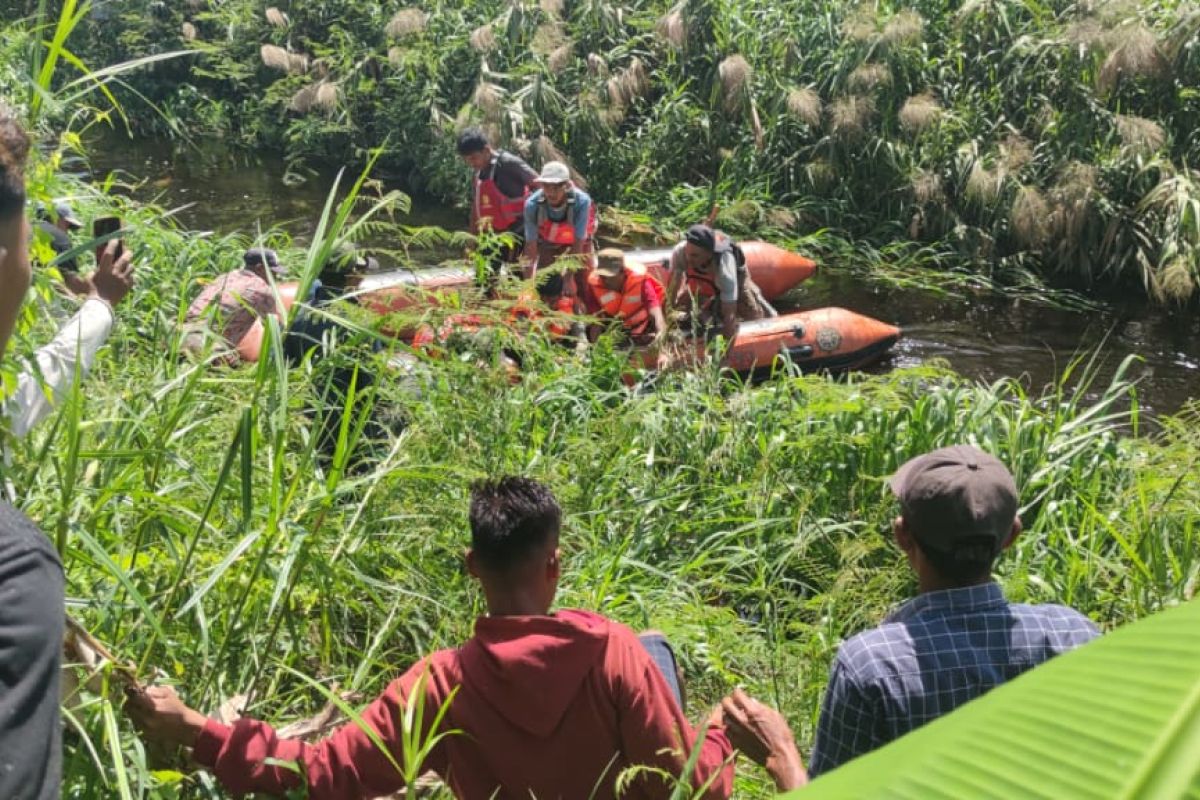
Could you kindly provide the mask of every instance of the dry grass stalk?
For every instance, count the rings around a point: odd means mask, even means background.
[[[269,24],[278,28],[285,28],[289,23],[287,15],[276,7],[268,7],[265,12],[265,17]]]
[[[538,4],[541,10],[550,17],[561,17],[565,6],[564,0],[539,0]]]
[[[1049,204],[1038,189],[1032,186],[1022,186],[1018,191],[1010,211],[1010,222],[1014,236],[1027,249],[1040,249],[1049,241],[1051,230],[1051,210]]]
[[[841,24],[841,31],[844,38],[852,42],[863,43],[873,40],[879,35],[879,26],[874,7],[869,3],[862,3],[850,12]]]
[[[739,198],[722,208],[719,214],[719,219],[730,222],[737,227],[751,228],[756,227],[765,214],[762,205],[756,201],[748,198]]]
[[[385,31],[388,36],[395,38],[401,38],[419,33],[425,30],[428,19],[428,15],[420,9],[415,7],[406,7],[395,14],[386,26]]]
[[[1110,27],[1138,18],[1141,4],[1136,0],[1084,0],[1080,5],[1080,10],[1093,16],[1103,24]]]
[[[864,63],[854,70],[849,77],[849,86],[852,91],[863,92],[870,92],[880,88],[886,88],[891,86],[893,79],[890,69],[885,65],[877,63]]]
[[[919,13],[911,9],[904,9],[895,15],[884,25],[880,39],[890,47],[910,46],[920,43],[923,35],[925,20]]]
[[[608,129],[615,129],[624,121],[627,115],[627,108],[623,105],[615,105],[611,104],[599,110],[597,115],[600,122]]]
[[[312,104],[313,108],[327,112],[331,112],[336,108],[340,94],[336,84],[327,81],[323,81],[318,84],[314,94]]]
[[[547,62],[550,70],[557,73],[563,71],[569,66],[574,56],[574,43],[569,41],[556,48],[549,56]]]
[[[264,65],[270,68],[285,72],[289,71],[291,62],[288,51],[281,47],[268,44],[263,44],[260,49],[260,57]]]
[[[784,231],[788,231],[794,228],[798,222],[798,215],[790,209],[783,207],[774,207],[767,211],[766,216],[766,221],[769,226]]]
[[[835,100],[830,109],[830,132],[839,139],[847,142],[859,140],[864,134],[874,112],[874,103],[870,98],[857,95],[851,95]]]
[[[1197,288],[1195,271],[1184,255],[1178,255],[1152,275],[1150,286],[1153,293],[1160,302],[1172,302],[1184,303],[1192,297]]]
[[[316,84],[302,87],[290,99],[288,109],[302,114],[307,113],[313,108],[316,91]]]
[[[1006,176],[1003,169],[996,169],[990,170],[984,167],[982,163],[978,160],[973,163],[966,185],[966,194],[968,198],[983,205],[991,205],[998,199]]]
[[[537,28],[530,44],[530,49],[538,55],[547,56],[561,45],[567,41],[562,23],[558,21],[544,23]]]
[[[1112,91],[1122,79],[1157,78],[1165,76],[1169,71],[1168,63],[1153,32],[1140,23],[1124,26],[1113,34],[1114,47],[1105,60],[1097,76],[1097,89],[1106,94]]]
[[[1034,156],[1033,146],[1028,140],[1016,133],[1010,133],[1000,145],[1001,158],[1007,171],[1012,172],[1017,172],[1032,161]]]
[[[745,102],[753,75],[753,71],[747,60],[739,54],[735,54],[724,59],[718,66],[718,73],[722,88],[724,109],[728,112],[737,111]]]
[[[819,192],[823,192],[833,187],[837,179],[836,171],[828,161],[823,159],[811,161],[805,168],[805,173],[812,187]]]
[[[291,74],[302,74],[308,71],[310,63],[308,56],[300,53],[289,53],[288,58],[288,72]]]
[[[502,108],[503,98],[503,89],[499,86],[484,79],[480,79],[475,89],[472,100],[473,104],[490,120],[498,119]]]
[[[1096,167],[1079,162],[1070,162],[1061,172],[1057,181],[1051,188],[1050,199],[1052,206],[1050,225],[1052,235],[1065,247],[1080,240],[1092,207],[1092,202],[1099,180],[1099,172]]]
[[[629,64],[620,74],[620,80],[622,84],[622,93],[628,102],[646,95],[651,87],[644,65],[640,58],[634,57]]]
[[[945,200],[945,195],[942,180],[937,174],[927,170],[921,169],[915,172],[910,181],[911,189],[914,199],[918,204],[925,205],[939,203]]]
[[[967,0],[955,13],[954,17],[956,25],[961,25],[965,23],[972,17],[982,14],[987,14],[992,12],[993,0]]]
[[[197,30],[193,23],[186,21],[182,23],[181,30],[181,35],[185,40],[192,41],[197,38]]]
[[[608,105],[611,107],[617,107],[624,109],[627,101],[624,92],[624,84],[619,75],[614,75],[607,80],[605,84],[605,90],[608,97]]]
[[[1138,116],[1117,114],[1116,119],[1116,125],[1118,133],[1126,147],[1132,152],[1143,155],[1150,155],[1162,149],[1166,142],[1166,132],[1161,126],[1151,120]]]
[[[472,48],[478,52],[484,53],[489,52],[497,47],[497,38],[494,30],[491,24],[486,24],[480,26],[473,30],[469,37],[469,43]]]
[[[822,102],[818,93],[810,87],[796,87],[789,90],[786,100],[786,106],[789,113],[796,118],[813,128],[819,127],[822,113]]]
[[[1071,23],[1064,29],[1063,36],[1066,42],[1074,48],[1084,53],[1105,47],[1109,32],[1095,19],[1090,17],[1077,20]]]
[[[911,134],[917,134],[926,130],[938,122],[943,114],[943,108],[931,94],[927,92],[909,98],[903,105],[897,114],[902,129]]]
[[[559,161],[564,163],[568,163],[566,157],[554,144],[548,137],[543,134],[535,139],[532,146],[535,157],[540,165],[550,161]]]
[[[587,66],[589,74],[594,77],[605,77],[608,73],[608,67],[603,57],[593,52],[589,52],[586,58]]]
[[[687,38],[687,31],[686,20],[681,6],[677,6],[659,19],[656,26],[656,31],[659,37],[665,41],[670,47],[676,50],[682,50],[686,44]]]

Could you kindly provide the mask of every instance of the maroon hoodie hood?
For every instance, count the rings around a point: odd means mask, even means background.
[[[550,615],[481,617],[476,621],[475,634],[459,651],[464,678],[485,702],[511,724],[535,736],[547,737],[555,730],[591,671],[602,666],[610,632],[608,619],[590,612],[568,609]]]

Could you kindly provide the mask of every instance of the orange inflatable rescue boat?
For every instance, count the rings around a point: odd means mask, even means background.
[[[460,267],[441,267],[432,269],[410,270],[403,269],[366,275],[359,288],[359,305],[381,314],[397,312],[413,306],[438,302],[435,297],[442,292],[456,292],[474,285],[474,270]],[[765,242],[751,241],[740,243],[751,276],[769,302],[780,297],[816,273],[816,263],[808,258]],[[626,257],[644,263],[665,288],[669,280],[669,263],[671,248],[663,249],[626,251]]]
[[[723,360],[726,367],[746,376],[763,376],[775,367],[777,359],[787,359],[804,371],[837,371],[861,368],[885,355],[900,337],[902,331],[897,327],[843,308],[829,307],[785,314],[777,317],[740,323],[737,338]],[[648,369],[654,368],[657,353],[649,347],[635,354],[635,362]],[[705,359],[706,343],[702,340],[693,340],[695,360]]]

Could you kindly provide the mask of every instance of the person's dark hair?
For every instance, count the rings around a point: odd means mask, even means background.
[[[560,533],[561,509],[548,487],[530,478],[509,476],[472,484],[469,516],[473,551],[483,566],[494,571],[505,571],[527,559]]]
[[[943,580],[956,586],[967,586],[976,584],[989,578],[995,561],[999,554],[991,537],[979,537],[964,540],[952,551],[943,551],[923,544],[918,537],[914,535],[917,545],[929,563]]]
[[[0,219],[8,219],[16,213],[23,213],[25,201],[25,185],[24,170],[30,146],[30,140],[20,124],[10,111],[0,106]]]
[[[459,134],[456,147],[458,155],[463,156],[483,151],[489,144],[488,138],[481,129],[473,127],[464,130]]]

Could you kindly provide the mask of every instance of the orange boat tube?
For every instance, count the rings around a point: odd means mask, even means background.
[[[358,290],[360,305],[381,314],[393,313],[420,305],[437,305],[439,293],[460,291],[473,285],[475,275],[473,270],[461,266],[414,270],[403,269],[366,275]],[[768,301],[780,297],[816,273],[818,265],[810,259],[766,242],[751,241],[741,243],[751,276]],[[666,287],[671,249],[627,250],[627,256],[648,266],[655,277]]]
[[[782,315],[778,317],[740,323],[738,336],[724,360],[725,366],[739,373],[753,376],[769,373],[779,358],[786,358],[805,371],[836,371],[860,368],[882,357],[900,338],[901,330],[897,327],[843,308],[829,307]],[[656,353],[648,348],[635,355],[634,360],[650,370],[656,364]],[[694,343],[696,360],[703,360],[706,354],[705,342],[698,340]]]
[[[262,319],[255,320],[252,326],[235,345],[235,349],[242,361],[256,362],[261,354],[262,343],[265,331]],[[299,285],[296,281],[276,284],[279,299],[285,310],[289,310],[295,302]]]
[[[746,258],[746,265],[751,277],[761,290],[764,297],[770,301],[782,296],[802,282],[814,276],[818,269],[814,261],[798,254],[768,243],[759,241],[748,241],[739,244]],[[669,281],[669,264],[672,248],[651,250],[634,250],[626,252],[627,257],[639,261],[648,267],[652,274],[665,288]]]

